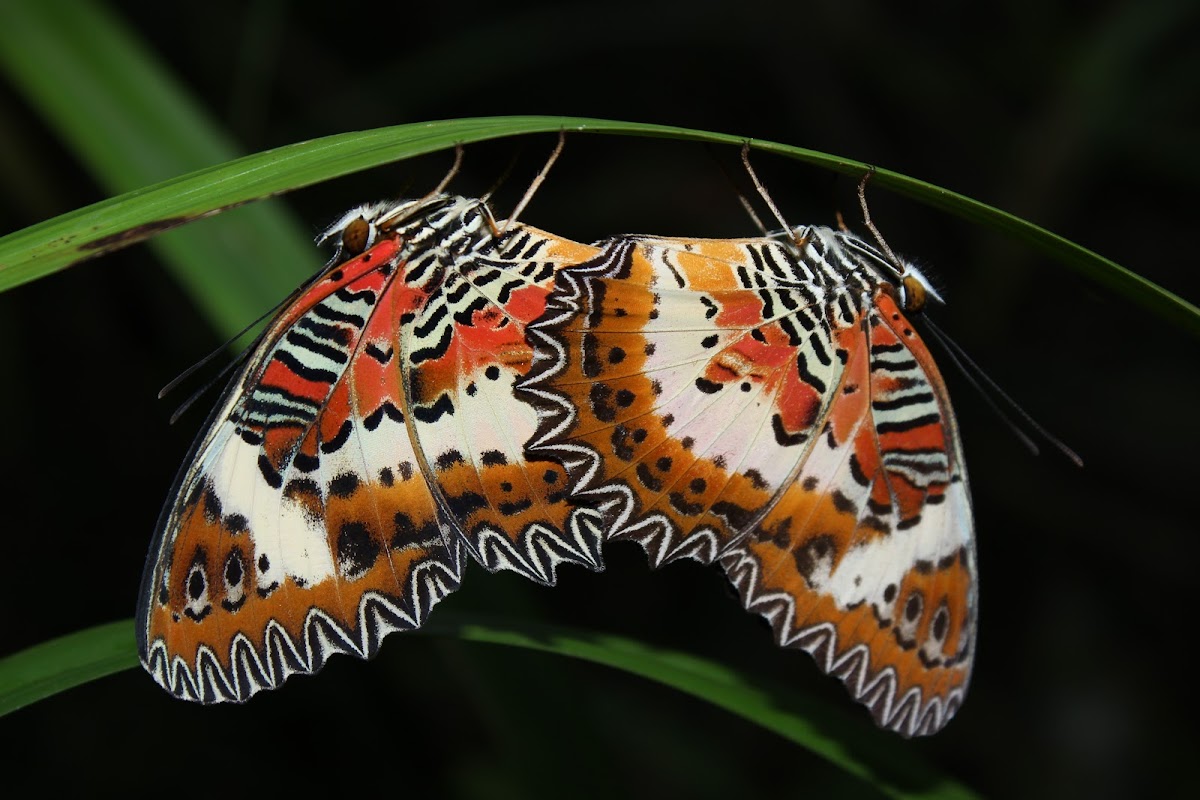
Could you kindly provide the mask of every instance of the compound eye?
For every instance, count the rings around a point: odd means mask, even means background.
[[[367,249],[371,235],[371,224],[359,216],[344,227],[341,237],[341,245],[345,255],[357,255],[362,253]]]
[[[927,292],[923,283],[912,275],[907,275],[902,278],[903,294],[903,305],[906,312],[914,313],[923,310],[927,300]]]

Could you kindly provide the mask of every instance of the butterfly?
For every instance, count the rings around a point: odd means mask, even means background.
[[[567,468],[571,502],[600,511],[606,539],[638,541],[655,567],[683,557],[721,565],[747,608],[767,618],[779,644],[809,651],[824,671],[841,679],[881,726],[911,737],[939,731],[960,707],[968,684],[974,652],[977,594],[973,525],[962,447],[944,381],[925,345],[905,315],[919,312],[934,291],[915,266],[892,261],[867,241],[847,232],[811,226],[794,229],[790,238],[696,240],[623,235],[602,244],[597,256],[561,271],[544,316],[528,329],[538,357],[517,390],[539,409],[539,426],[528,448],[530,456],[557,460]]]
[[[491,570],[508,569],[549,585],[564,562],[602,570],[601,543],[612,538],[638,541],[656,566],[684,557],[722,566],[748,608],[768,618],[780,644],[805,649],[870,708],[879,724],[910,736],[939,730],[960,706],[970,675],[977,603],[973,533],[962,451],[944,384],[929,353],[906,318],[935,293],[920,272],[848,233],[817,227],[797,228],[790,239],[692,240],[628,235],[587,247],[525,226],[497,226],[482,201],[437,194],[420,200],[366,205],[347,213],[319,238],[338,247],[328,267],[293,297],[259,340],[196,444],[163,512],[143,579],[138,636],[142,663],[174,695],[206,702],[244,699],[297,673],[315,672],[336,651],[371,657],[388,631],[419,628],[436,602],[459,587],[468,554]]]
[[[316,672],[334,652],[371,658],[388,632],[420,628],[436,603],[459,587],[468,556],[492,570],[509,569],[544,584],[553,584],[562,563],[602,569],[599,512],[566,502],[566,474],[557,463],[528,461],[522,447],[537,427],[536,410],[516,398],[513,387],[533,363],[525,327],[542,314],[556,271],[594,256],[596,250],[520,224],[496,224],[483,201],[438,193],[418,200],[370,204],[351,210],[318,238],[337,247],[330,264],[290,298],[256,342],[197,439],[162,512],[145,567],[136,620],[140,660],[157,682],[177,697],[204,702],[241,701],[298,673]]]

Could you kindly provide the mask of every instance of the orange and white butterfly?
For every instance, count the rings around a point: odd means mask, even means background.
[[[737,587],[745,607],[767,618],[780,645],[804,649],[870,708],[878,724],[907,736],[934,733],[948,721],[964,699],[973,659],[977,598],[973,524],[961,445],[946,388],[931,355],[903,313],[918,312],[933,289],[914,267],[894,264],[861,237],[822,227],[801,227],[789,239],[695,240],[631,236],[613,238],[592,260],[562,270],[544,317],[529,328],[538,356],[518,391],[539,407],[540,424],[528,452],[564,463],[570,477],[571,501],[600,511],[607,538],[637,540],[655,566],[680,558],[719,563]]]
[[[785,239],[691,240],[627,236],[589,247],[523,226],[496,225],[482,202],[438,194],[422,200],[368,205],[351,211],[321,235],[339,245],[331,266],[294,297],[261,338],[196,445],[162,517],[144,574],[138,633],[142,662],[176,696],[208,702],[244,699],[297,673],[315,672],[334,651],[371,657],[388,631],[420,627],[433,605],[459,585],[468,553],[490,569],[509,569],[550,584],[562,562],[602,569],[602,539],[636,539],[657,566],[684,556],[723,566],[749,608],[769,618],[779,643],[805,649],[872,709],[878,723],[906,735],[933,733],[962,703],[973,655],[976,596],[973,533],[961,448],[944,385],[930,354],[900,311],[918,312],[932,289],[914,268],[890,260],[861,238],[810,226]]]
[[[514,396],[513,384],[529,369],[533,355],[524,327],[541,314],[557,270],[594,256],[596,250],[520,224],[496,224],[481,201],[439,194],[419,200],[367,205],[349,212],[319,238],[339,246],[331,264],[293,297],[256,342],[246,365],[230,385],[192,450],[161,516],[143,576],[137,631],[141,661],[158,682],[175,696],[204,702],[243,701],[261,689],[276,687],[292,674],[315,672],[336,651],[371,657],[387,632],[419,628],[434,605],[459,586],[468,553],[491,570],[510,569],[542,583],[554,583],[558,565],[571,562],[602,570],[598,512],[566,503],[566,475],[556,463],[527,461],[523,447],[536,428],[536,411]]]

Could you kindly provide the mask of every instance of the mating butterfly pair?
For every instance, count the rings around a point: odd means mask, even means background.
[[[604,540],[639,541],[655,566],[683,557],[721,565],[748,608],[768,618],[779,644],[805,649],[867,705],[880,725],[910,736],[939,730],[962,703],[973,655],[976,589],[972,523],[961,448],[948,398],[936,365],[902,312],[919,310],[928,285],[854,235],[821,227],[800,227],[788,238],[701,241],[625,235],[589,247],[519,224],[496,224],[482,201],[441,195],[354,209],[321,236],[339,247],[330,266],[300,291],[262,335],[198,440],[163,512],[145,570],[138,617],[140,659],[158,682],[176,696],[205,702],[240,701],[297,673],[315,672],[336,651],[371,657],[387,632],[419,628],[434,605],[459,586],[468,559],[552,585],[563,562],[601,571]]]

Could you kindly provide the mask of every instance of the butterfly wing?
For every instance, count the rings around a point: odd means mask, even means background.
[[[208,702],[245,700],[260,689],[278,687],[290,674],[316,672],[335,651],[370,657],[387,631],[420,627],[433,605],[460,585],[464,548],[414,465],[417,460],[403,422],[403,393],[393,345],[398,318],[415,298],[400,285],[389,288],[389,275],[376,267],[399,257],[398,241],[389,239],[316,281],[272,324],[239,377],[232,383],[182,473],[160,523],[143,578],[138,632],[141,661],[161,685],[177,697]]]
[[[908,735],[932,732],[944,724],[961,702],[969,675],[975,611],[974,553],[968,495],[953,415],[937,368],[870,266],[839,245],[833,232],[817,228],[800,257],[773,240],[691,241],[626,237],[612,241],[596,259],[564,272],[544,318],[531,328],[542,355],[524,389],[541,410],[543,420],[530,452],[562,459],[569,469],[573,499],[602,510],[608,537],[641,542],[655,566],[683,557],[722,564],[747,605],[770,620],[779,643],[805,649],[871,708],[879,724]]]
[[[387,632],[420,627],[433,605],[460,585],[466,552],[479,553],[484,519],[496,506],[456,501],[457,480],[503,491],[497,471],[507,467],[508,480],[566,485],[561,467],[514,459],[502,466],[491,453],[498,420],[527,419],[531,431],[534,412],[519,401],[496,392],[485,405],[434,414],[446,401],[428,403],[430,382],[415,327],[432,336],[431,315],[448,308],[446,297],[475,293],[468,279],[477,256],[493,252],[507,267],[532,269],[547,286],[562,255],[574,244],[554,239],[539,246],[550,255],[531,268],[524,260],[539,233],[518,231],[496,243],[470,237],[481,202],[439,196],[404,211],[407,216],[365,253],[325,272],[297,296],[260,339],[246,367],[231,385],[195,447],[159,523],[143,579],[138,632],[141,661],[161,685],[179,697],[209,702],[246,699],[260,689],[277,687],[291,674],[315,672],[336,651],[370,658]],[[506,516],[493,528],[507,534],[509,519],[543,521],[532,538],[519,526],[510,540],[544,547],[533,576],[552,582],[556,564],[573,560],[599,565],[599,527],[583,523],[594,511],[573,512],[562,492],[545,491],[531,513]],[[519,372],[520,364],[504,351],[461,347],[455,336],[471,337],[478,307],[457,326],[441,356],[471,350],[475,358],[445,361],[443,379],[459,387],[500,360]],[[478,473],[467,476],[430,443],[449,428]],[[542,312],[537,298],[523,296],[522,314]],[[506,329],[517,330],[510,302],[502,306]],[[563,529],[591,541],[564,540]],[[513,560],[487,566],[509,567]]]
[[[523,446],[538,426],[536,410],[514,394],[514,384],[529,371],[534,352],[526,338],[526,325],[541,315],[559,269],[591,257],[596,250],[526,226],[512,226],[501,240],[495,238],[480,206],[460,213],[460,242],[448,252],[426,251],[408,264],[412,283],[439,286],[417,312],[402,319],[400,340],[412,428],[421,463],[442,505],[450,510],[472,555],[489,570],[509,569],[539,583],[554,584],[558,565],[573,562],[597,571],[603,569],[598,513],[566,503],[566,473],[557,462],[527,459]]]

